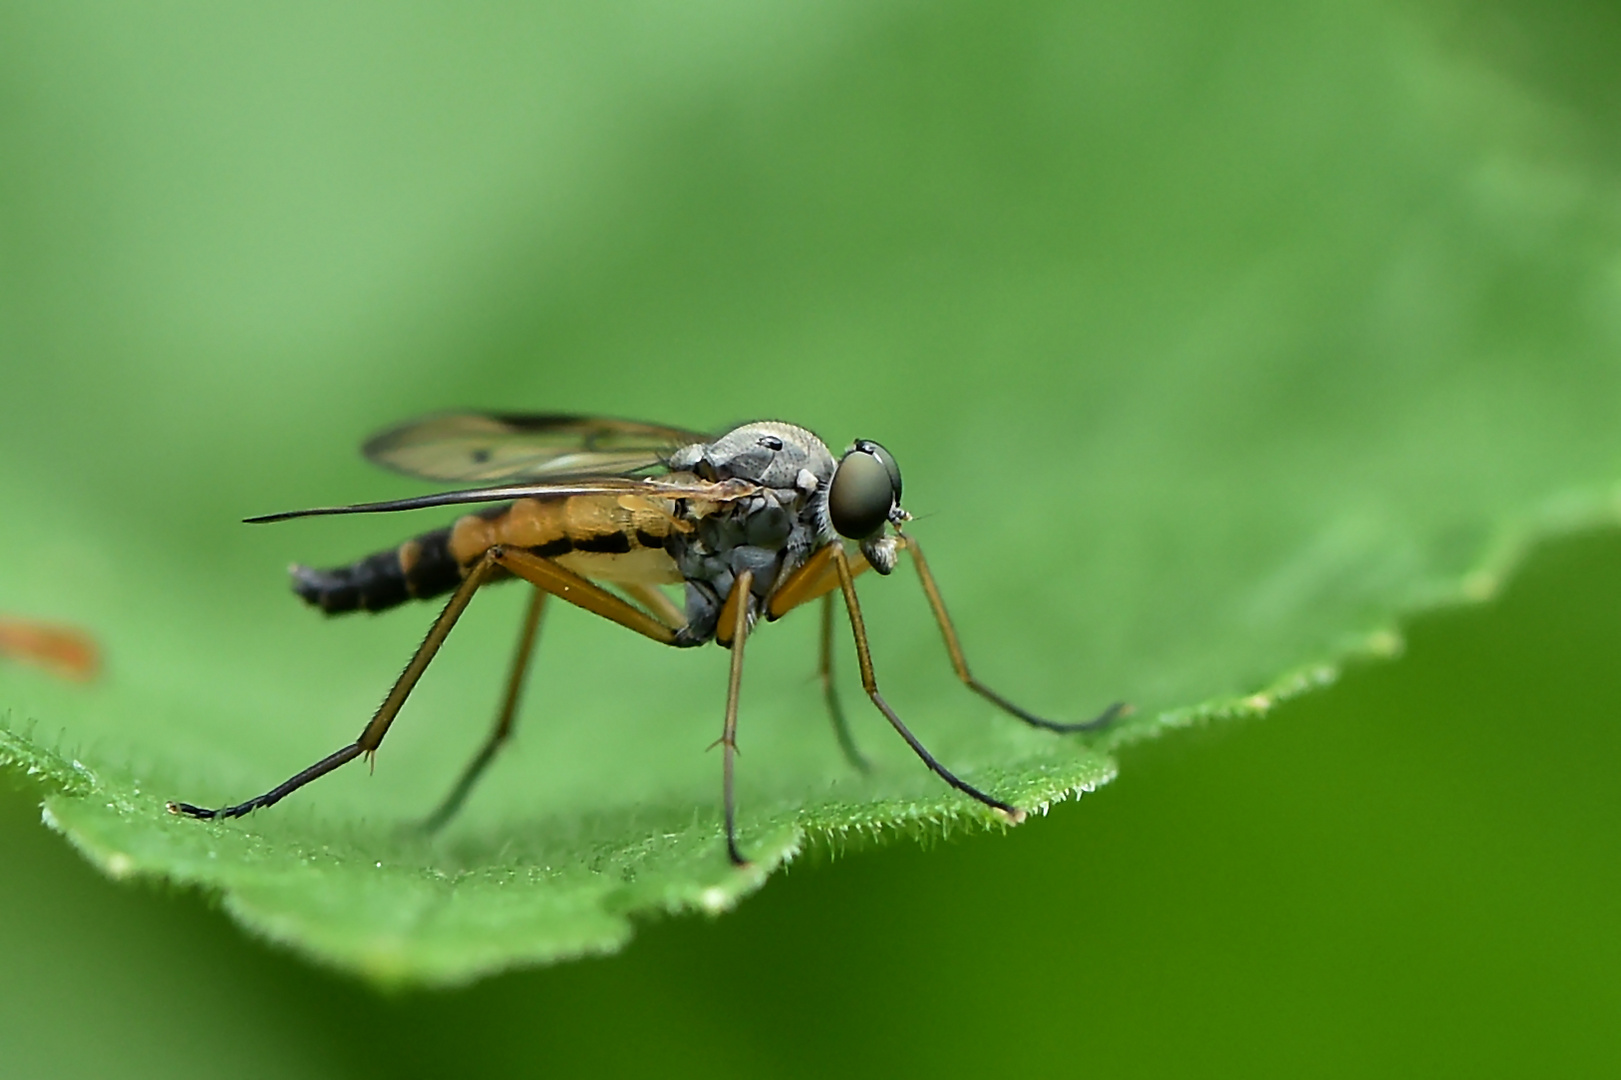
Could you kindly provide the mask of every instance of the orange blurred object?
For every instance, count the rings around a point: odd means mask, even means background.
[[[60,676],[78,681],[89,681],[95,677],[100,667],[99,649],[93,640],[82,631],[68,627],[0,616],[0,656],[34,664]]]

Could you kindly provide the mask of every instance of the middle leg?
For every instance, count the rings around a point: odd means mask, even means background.
[[[459,810],[472,789],[511,734],[527,674],[532,659],[547,593],[537,588],[532,591],[509,674],[503,702],[493,729],[480,749],[466,767],[456,783],[440,804],[422,823],[422,829],[430,833],[439,830]]]
[[[870,771],[870,764],[854,741],[834,682],[833,657],[834,593],[829,592],[823,596],[821,619],[819,677],[825,701],[840,748],[849,764],[862,774]]]
[[[748,632],[748,609],[753,577],[752,570],[745,570],[736,577],[721,617],[724,623],[730,615],[730,637],[731,658],[726,709],[722,735],[719,741],[723,749],[723,795],[724,819],[728,856],[735,866],[747,866],[749,861],[741,853],[736,841],[734,787],[734,757],[736,753],[736,726],[746,637]]]

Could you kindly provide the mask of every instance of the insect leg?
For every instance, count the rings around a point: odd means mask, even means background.
[[[511,734],[518,705],[532,657],[547,594],[539,589],[533,589],[507,682],[504,699],[495,725],[482,747],[466,767],[454,786],[441,803],[422,823],[422,830],[429,832],[437,831],[458,811],[472,788]]]
[[[999,811],[1016,825],[1026,817],[1023,811],[983,792],[957,777],[938,762],[911,732],[879,693],[863,621],[854,587],[854,576],[842,545],[834,545],[834,561],[837,568],[840,586],[844,596],[855,642],[863,686],[871,700],[929,768],[954,788]]]
[[[202,808],[186,803],[169,803],[166,808],[172,813],[203,819],[240,817],[258,808],[271,806],[294,791],[362,755],[375,752],[397,714],[480,585],[484,583],[496,561],[488,551],[470,570],[430,628],[428,634],[372,718],[355,741],[295,775],[266,793],[239,804],[215,810]]]
[[[824,696],[841,751],[852,766],[863,773],[869,771],[870,765],[854,742],[833,682],[832,634],[833,630],[833,591],[839,587],[838,571],[833,562],[833,548],[842,548],[842,542],[833,541],[815,552],[768,598],[766,616],[774,620],[803,604],[819,598],[824,599],[821,636],[819,674]],[[851,568],[852,575],[857,575],[870,568],[870,564],[858,554]]]
[[[823,598],[821,621],[819,675],[826,704],[840,748],[850,765],[862,773],[870,771],[870,764],[855,743],[839,698],[833,675],[833,633],[835,613],[834,594],[828,591]]]
[[[456,812],[511,731],[544,606],[545,597],[549,593],[666,644],[674,643],[675,629],[554,562],[520,549],[497,546],[488,551],[484,557],[535,586],[509,676],[504,702],[493,731],[440,806],[422,823],[426,831],[438,830]],[[673,612],[674,608],[663,595],[649,588],[649,606],[661,612],[656,603],[660,599]]]
[[[832,561],[833,547],[842,547],[842,542],[834,541],[817,550],[782,583],[768,599],[766,613],[768,619],[776,620],[800,605],[827,595],[839,587],[839,577]],[[852,573],[857,576],[871,568],[865,557],[857,553],[851,562]]]
[[[730,637],[731,658],[727,702],[722,736],[719,741],[723,749],[723,797],[725,829],[728,855],[733,865],[744,866],[749,862],[741,853],[736,842],[734,787],[734,758],[736,751],[735,733],[746,637],[748,630],[748,598],[752,587],[753,571],[745,569],[736,578],[721,617],[731,616]]]
[[[939,626],[955,672],[965,685],[1009,714],[1035,727],[1065,733],[1095,730],[1107,726],[1126,710],[1125,702],[1115,702],[1096,717],[1088,721],[1066,723],[1044,719],[1021,708],[980,682],[972,675],[941,595],[919,545],[910,536],[902,534],[899,539],[913,559],[925,594]]]
[[[684,625],[687,620],[684,612],[662,592],[655,586],[636,583],[624,583],[620,586],[629,597],[637,602],[667,625],[677,629]]]
[[[522,549],[495,545],[485,555],[497,565],[552,595],[639,633],[662,644],[673,645],[677,643],[677,631],[643,610],[551,560]]]

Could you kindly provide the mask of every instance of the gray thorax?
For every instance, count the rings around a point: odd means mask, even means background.
[[[837,464],[826,446],[812,433],[794,425],[768,421],[741,425],[710,444],[697,443],[680,449],[668,461],[672,472],[691,473],[708,480],[743,479],[759,485],[763,490],[747,498],[724,504],[701,517],[687,512],[695,527],[691,532],[672,534],[666,548],[686,581],[686,627],[679,632],[678,645],[698,645],[713,639],[720,610],[738,575],[746,569],[755,573],[748,609],[751,624],[770,593],[818,547],[836,538],[827,517],[827,490]]]

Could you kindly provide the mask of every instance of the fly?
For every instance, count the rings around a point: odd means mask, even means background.
[[[371,461],[414,477],[476,486],[416,498],[295,511],[247,519],[256,524],[307,516],[398,511],[448,505],[481,505],[454,523],[337,569],[291,568],[293,590],[328,614],[388,608],[449,593],[449,600],[373,717],[355,740],[256,798],[217,810],[169,802],[169,812],[204,819],[237,817],[270,805],[355,758],[374,754],[416,684],[480,586],[515,576],[533,585],[496,724],[448,794],[424,824],[436,829],[452,817],[509,736],[548,597],[559,598],[670,647],[692,647],[715,641],[732,652],[722,735],[724,828],[731,862],[746,864],[737,842],[733,781],[737,720],[746,640],[761,618],[771,622],[812,601],[822,601],[819,678],[840,745],[853,764],[863,769],[833,687],[834,593],[844,598],[865,693],[928,768],[953,787],[1017,823],[1025,812],[957,777],[926,749],[880,694],[854,583],[866,569],[891,574],[903,551],[911,556],[957,675],[968,687],[1026,724],[1063,733],[1100,729],[1123,712],[1119,702],[1092,720],[1067,724],[1040,718],[1009,701],[973,677],[937,586],[917,541],[902,529],[911,517],[901,506],[901,473],[892,455],[875,441],[858,440],[837,460],[822,441],[806,429],[773,420],[744,424],[717,438],[679,428],[602,418],[562,415],[455,413],[417,419],[379,434],[362,448]],[[683,585],[680,607],[660,590],[661,585]]]

